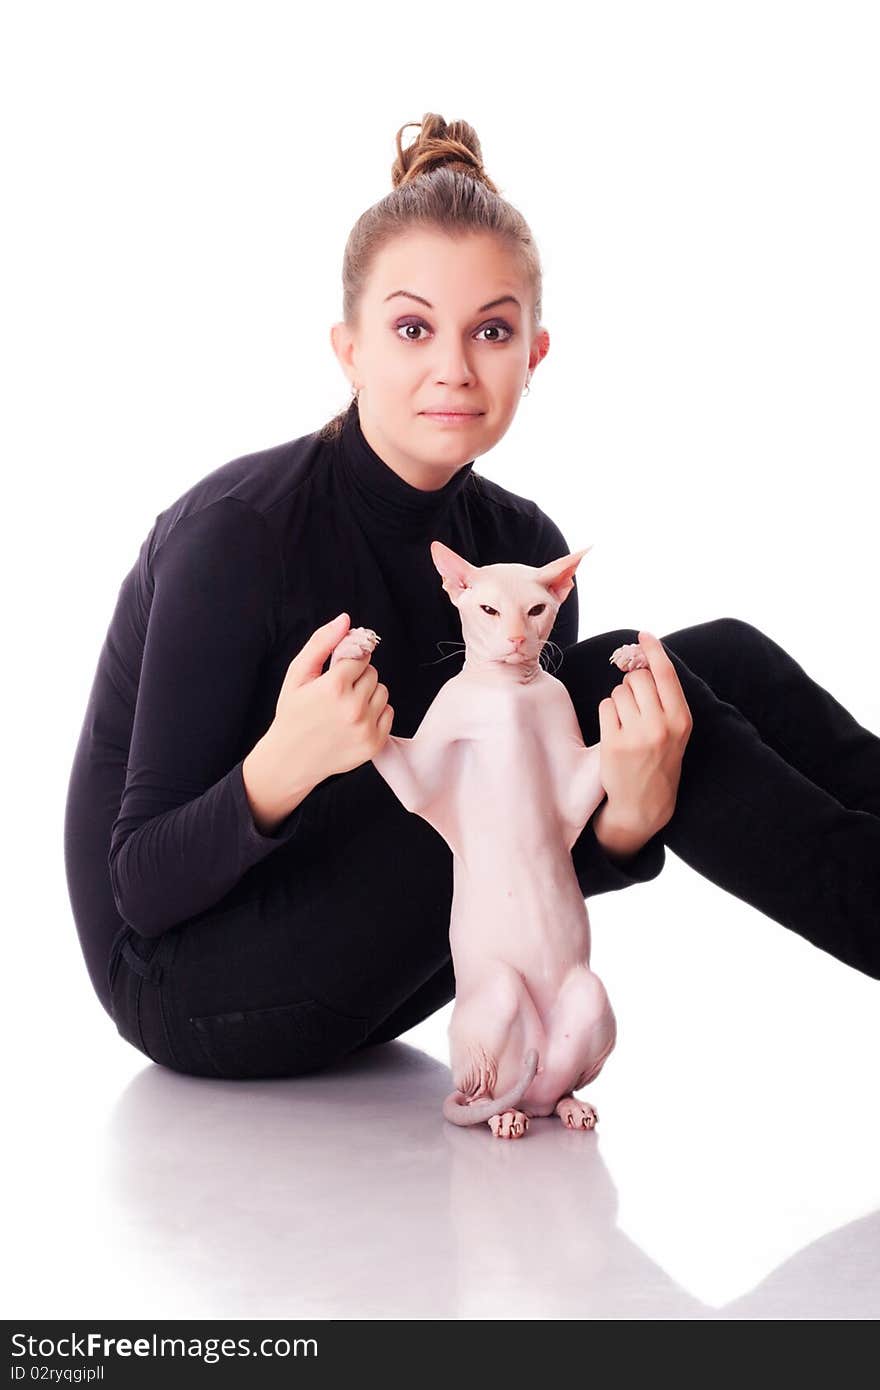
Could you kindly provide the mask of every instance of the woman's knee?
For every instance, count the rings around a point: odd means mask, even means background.
[[[722,617],[690,625],[661,636],[661,641],[675,647],[679,642],[693,644],[696,648],[705,643],[715,649],[732,648],[763,634],[747,621],[732,617]]]
[[[733,617],[722,617],[707,624],[716,634],[720,641],[733,646],[741,646],[756,639],[764,640],[765,634],[752,624],[745,620]]]

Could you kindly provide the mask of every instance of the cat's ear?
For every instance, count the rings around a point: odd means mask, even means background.
[[[551,591],[560,605],[564,602],[573,587],[573,577],[581,560],[593,547],[589,546],[582,550],[560,558],[541,567],[536,567],[536,579]]]
[[[430,548],[432,560],[443,579],[443,588],[457,607],[459,597],[466,589],[470,588],[479,572],[479,567],[471,564],[443,543],[435,540],[431,544]]]

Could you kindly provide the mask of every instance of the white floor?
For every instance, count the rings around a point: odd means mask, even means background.
[[[18,1039],[7,1080],[13,1091],[5,1188],[13,1209],[7,1223],[5,1317],[175,1317],[748,1319],[876,1318],[880,1312],[880,1130],[877,1078],[880,984],[850,970],[695,875],[671,854],[656,882],[592,900],[593,965],[608,986],[619,1020],[619,1045],[588,1095],[601,1115],[595,1132],[568,1133],[557,1119],[536,1120],[522,1141],[498,1141],[487,1127],[459,1130],[442,1121],[440,1103],[450,1087],[445,1031],[451,1006],[396,1043],[370,1050],[335,1072],[284,1081],[227,1083],[180,1076],[152,1064],[121,1040],[91,994],[72,934],[52,933],[60,968],[41,987],[39,1017],[27,989],[8,990],[7,1021]],[[15,966],[47,980],[45,940]]]

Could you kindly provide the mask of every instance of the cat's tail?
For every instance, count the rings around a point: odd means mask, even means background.
[[[536,1074],[538,1063],[538,1051],[533,1048],[528,1051],[524,1060],[525,1069],[520,1078],[507,1092],[500,1096],[468,1103],[464,1092],[455,1091],[446,1098],[443,1105],[444,1118],[455,1125],[464,1126],[486,1122],[493,1116],[515,1107],[523,1097]]]

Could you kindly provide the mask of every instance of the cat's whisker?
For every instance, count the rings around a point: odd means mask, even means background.
[[[562,648],[556,643],[547,638],[545,641],[540,654],[539,659],[543,667],[543,658],[545,649],[550,648],[558,654],[558,661],[550,673],[554,675],[561,665],[564,655]],[[552,654],[548,651],[548,666]]]
[[[445,645],[453,647],[452,651],[440,657],[436,661],[421,663],[421,667],[425,667],[438,664],[443,661],[457,654],[466,650],[466,643],[447,640],[442,640],[435,643],[438,649]]]

